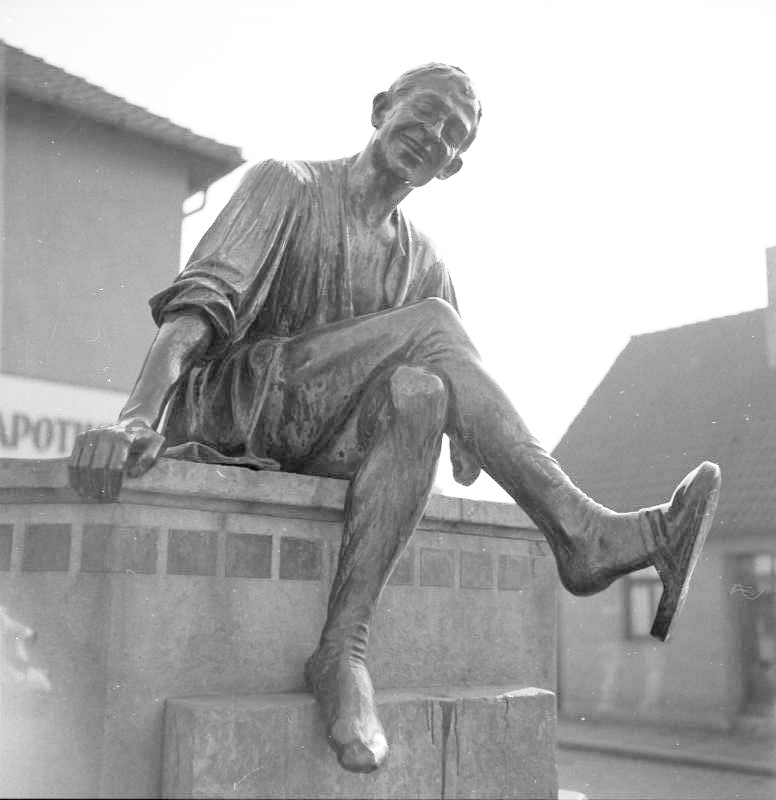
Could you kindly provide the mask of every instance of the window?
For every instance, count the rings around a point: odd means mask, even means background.
[[[662,592],[662,583],[654,566],[628,575],[625,580],[625,634],[627,639],[635,639],[648,638]]]

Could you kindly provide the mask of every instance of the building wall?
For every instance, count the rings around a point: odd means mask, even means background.
[[[147,306],[148,297],[168,284],[176,273],[179,260],[181,208],[187,189],[187,170],[179,154],[142,138],[9,94],[6,115],[5,210],[6,243],[2,271],[2,348],[0,366],[3,372],[98,388],[130,390],[155,330]]]
[[[627,639],[625,635],[626,581],[618,581],[601,594],[588,598],[577,598],[565,592],[561,592],[559,622],[559,693],[563,714],[592,717],[635,718],[655,721],[684,723],[726,728],[733,724],[741,709],[743,685],[738,623],[739,605],[746,600],[737,592],[731,557],[734,552],[774,549],[772,543],[753,537],[738,537],[734,540],[710,539],[698,564],[685,608],[667,645],[652,639]]]
[[[67,457],[71,453],[77,434],[94,427],[113,423],[126,402],[127,393],[74,385],[0,373],[0,458],[42,459]]]

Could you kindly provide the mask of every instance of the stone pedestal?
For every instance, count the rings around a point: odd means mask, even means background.
[[[508,687],[471,687],[446,690],[384,690],[378,693],[379,712],[392,747],[389,760],[378,772],[367,775],[350,774],[340,768],[326,742],[323,725],[311,694],[268,694],[251,697],[210,697],[168,701],[165,720],[165,754],[163,770],[163,796],[173,798],[410,798],[556,798],[554,752],[555,726],[555,698],[552,692],[535,689],[512,690]]]
[[[4,733],[0,743],[0,793],[9,796],[160,796],[164,705],[171,697],[295,693],[303,689],[303,664],[317,643],[337,558],[346,483],[334,480],[164,460],[146,476],[127,482],[119,504],[84,503],[68,488],[65,462],[0,461],[0,604],[40,633],[34,661],[49,670],[54,689],[51,695],[3,694]],[[546,543],[517,506],[434,497],[381,599],[370,648],[370,668],[377,690],[490,685],[554,689],[555,568]]]

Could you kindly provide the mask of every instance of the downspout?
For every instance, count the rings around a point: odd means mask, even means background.
[[[766,263],[768,298],[768,305],[764,312],[765,324],[766,351],[768,362],[769,369],[776,369],[776,247],[766,248]]]
[[[0,374],[2,373],[3,363],[3,313],[5,300],[4,289],[4,276],[6,240],[5,175],[6,145],[6,63],[5,43],[0,40]]]
[[[204,188],[200,193],[202,197],[201,202],[199,206],[191,210],[187,211],[183,211],[182,216],[182,220],[190,216],[203,210],[207,202],[207,196],[208,188]]]

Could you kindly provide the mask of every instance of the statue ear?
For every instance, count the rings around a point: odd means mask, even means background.
[[[390,106],[390,96],[388,92],[380,92],[374,97],[371,121],[374,128],[379,128],[382,123],[383,118]]]
[[[436,177],[441,180],[445,180],[458,172],[461,168],[463,164],[462,159],[457,155],[452,162],[439,173]]]

